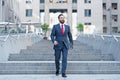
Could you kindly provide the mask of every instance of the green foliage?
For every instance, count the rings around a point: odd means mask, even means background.
[[[28,31],[28,33],[33,33],[33,31]]]
[[[2,30],[1,33],[8,33],[8,31],[6,30]]]
[[[117,32],[120,33],[120,31]]]
[[[19,30],[19,33],[26,33],[26,30]]]
[[[16,33],[18,32],[14,29],[9,32],[11,33]]]
[[[49,25],[47,23],[43,23],[45,24],[41,25],[42,30],[45,32],[45,36],[46,38],[46,34],[49,29]]]
[[[8,33],[7,27],[5,25],[5,28],[0,32],[3,33]]]
[[[81,32],[82,30],[83,32],[83,24],[81,23],[79,24],[78,24],[76,28],[77,28],[77,30]]]
[[[42,25],[42,30],[44,31],[48,31],[49,29],[49,25],[45,23]]]

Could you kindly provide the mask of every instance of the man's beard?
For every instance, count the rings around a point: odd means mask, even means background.
[[[63,23],[66,21],[62,20],[60,22],[61,24],[65,24]]]

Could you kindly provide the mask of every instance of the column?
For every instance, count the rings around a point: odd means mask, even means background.
[[[111,36],[111,28],[112,30],[111,26],[112,28],[111,16],[112,16],[111,13],[111,1],[106,2],[109,3],[105,6],[107,6],[106,10],[107,8],[107,34],[110,34]]]
[[[44,20],[46,20],[44,22],[48,24],[49,24],[49,17],[50,19],[49,14],[49,0],[45,0],[45,14],[44,18],[45,16]]]
[[[71,27],[71,32],[72,30],[72,0],[68,0],[68,6],[69,6],[67,10],[68,10],[67,13],[67,21],[69,22],[67,22],[70,27]]]

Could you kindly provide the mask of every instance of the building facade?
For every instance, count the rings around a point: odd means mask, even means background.
[[[120,0],[103,0],[103,33],[110,33],[108,34],[116,33],[120,32],[120,7],[119,9],[120,5]]]
[[[19,4],[18,0],[0,0],[0,22],[8,22],[15,23],[19,21]]]
[[[83,23],[81,24],[86,25],[88,26],[93,25],[95,26],[94,31],[94,33],[102,33],[103,31],[103,27],[102,29],[103,24],[103,20],[102,17],[104,17],[100,14],[103,14],[102,5],[102,0],[40,0],[40,13],[41,23],[45,21],[45,23],[51,24],[50,25],[51,29],[53,25],[53,24],[57,23],[58,19],[57,21],[57,16],[61,13],[65,14],[66,18],[66,23],[70,25],[71,27],[71,31],[72,29],[73,36],[77,35],[77,31],[76,28],[77,24]]]
[[[92,25],[96,26],[95,27],[93,34],[94,33],[102,33],[103,30],[102,29],[103,23],[102,25],[103,20],[102,19],[102,15],[101,14],[103,13],[102,8],[102,0],[76,0],[78,1],[77,6],[77,16],[78,14],[77,19],[78,22],[76,23],[83,23],[85,25],[89,25],[87,26]]]
[[[92,25],[94,26],[94,30],[93,33],[106,33],[110,34],[112,33],[116,33],[120,31],[120,18],[119,13],[120,15],[120,8],[119,10],[120,4],[120,0],[0,0],[0,7],[1,5],[0,10],[3,12],[0,12],[0,17],[2,17],[0,20],[5,21],[19,23],[17,22],[23,23],[27,22],[28,23],[41,23],[41,24],[45,23],[49,24],[50,28],[52,28],[53,24],[58,23],[58,21],[57,16],[61,13],[63,13],[65,15],[66,19],[66,24],[69,24],[73,33],[74,36],[78,34],[77,33],[76,26],[80,23],[81,23],[86,26],[90,26]]]
[[[20,5],[19,10],[20,14],[19,12],[20,20],[22,22],[26,22],[39,23],[40,22],[39,19],[40,21],[39,15],[39,11],[40,11],[39,7],[40,5],[40,1],[38,0],[19,0],[19,7]]]

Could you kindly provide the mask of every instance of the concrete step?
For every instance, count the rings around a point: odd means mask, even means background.
[[[29,49],[34,48],[32,49],[36,48],[34,49],[39,48],[39,49],[42,48],[47,48],[45,47],[50,48],[54,47],[53,46],[53,43],[52,42],[47,40],[48,41],[43,41],[45,40],[39,42],[36,44],[34,44],[31,46],[26,47]],[[82,44],[78,41],[74,41],[74,46],[75,50],[77,48],[86,48],[84,49],[88,48],[92,49],[92,47],[90,47],[84,44]],[[41,42],[42,42],[42,43],[41,44]],[[49,45],[48,46],[48,44],[49,44]]]
[[[30,47],[26,49],[29,50],[36,50],[40,51],[39,50],[44,51],[48,50],[47,51],[53,50],[53,47],[48,48],[50,47]],[[85,47],[87,48],[83,48],[77,47],[79,48],[73,48],[73,52],[74,50],[77,51],[93,51],[95,49],[89,48]]]
[[[30,50],[26,49],[28,50],[22,49],[20,52],[20,54],[24,54],[29,53],[27,54],[34,53],[51,53],[49,54],[54,53],[54,50],[52,49],[47,50],[43,50],[39,49],[40,50],[34,50],[36,49],[32,50],[33,49]],[[71,54],[74,53],[72,54],[81,53],[79,54],[85,53],[89,53],[89,54],[93,53],[100,54],[102,52],[95,50],[97,51],[87,50],[89,51],[85,50],[69,50],[70,55]]]
[[[53,44],[51,47],[50,43],[48,46],[48,44],[46,45],[37,45],[31,46],[27,46],[28,49],[34,49],[38,48],[39,49],[44,48],[42,49],[46,48],[44,49],[53,48]],[[72,46],[76,49],[93,49],[93,48],[86,45],[87,46],[78,45],[74,45]],[[49,45],[50,45],[50,46],[49,47]]]
[[[51,40],[42,40],[38,42],[32,45],[32,46],[37,45],[42,45],[53,44]],[[86,47],[86,44],[84,44],[77,40],[74,40],[74,45],[85,45]],[[50,46],[52,45],[47,45]],[[42,43],[41,44],[41,42],[42,42]]]
[[[80,61],[76,62],[72,61],[70,62],[69,60],[67,68],[67,72],[65,73],[70,74],[120,74],[120,62],[104,61]],[[12,61],[14,62],[6,62],[0,63],[0,74],[54,74],[55,72],[55,66],[54,61],[44,61],[40,62],[42,61],[38,62],[40,61],[36,62],[16,62]]]
[[[9,59],[7,60],[12,61],[54,61],[54,54],[53,53],[49,54],[44,53],[42,54],[10,54]],[[100,60],[107,61],[113,61],[114,60],[112,55],[110,54],[68,54],[68,60],[71,61],[102,61]]]

